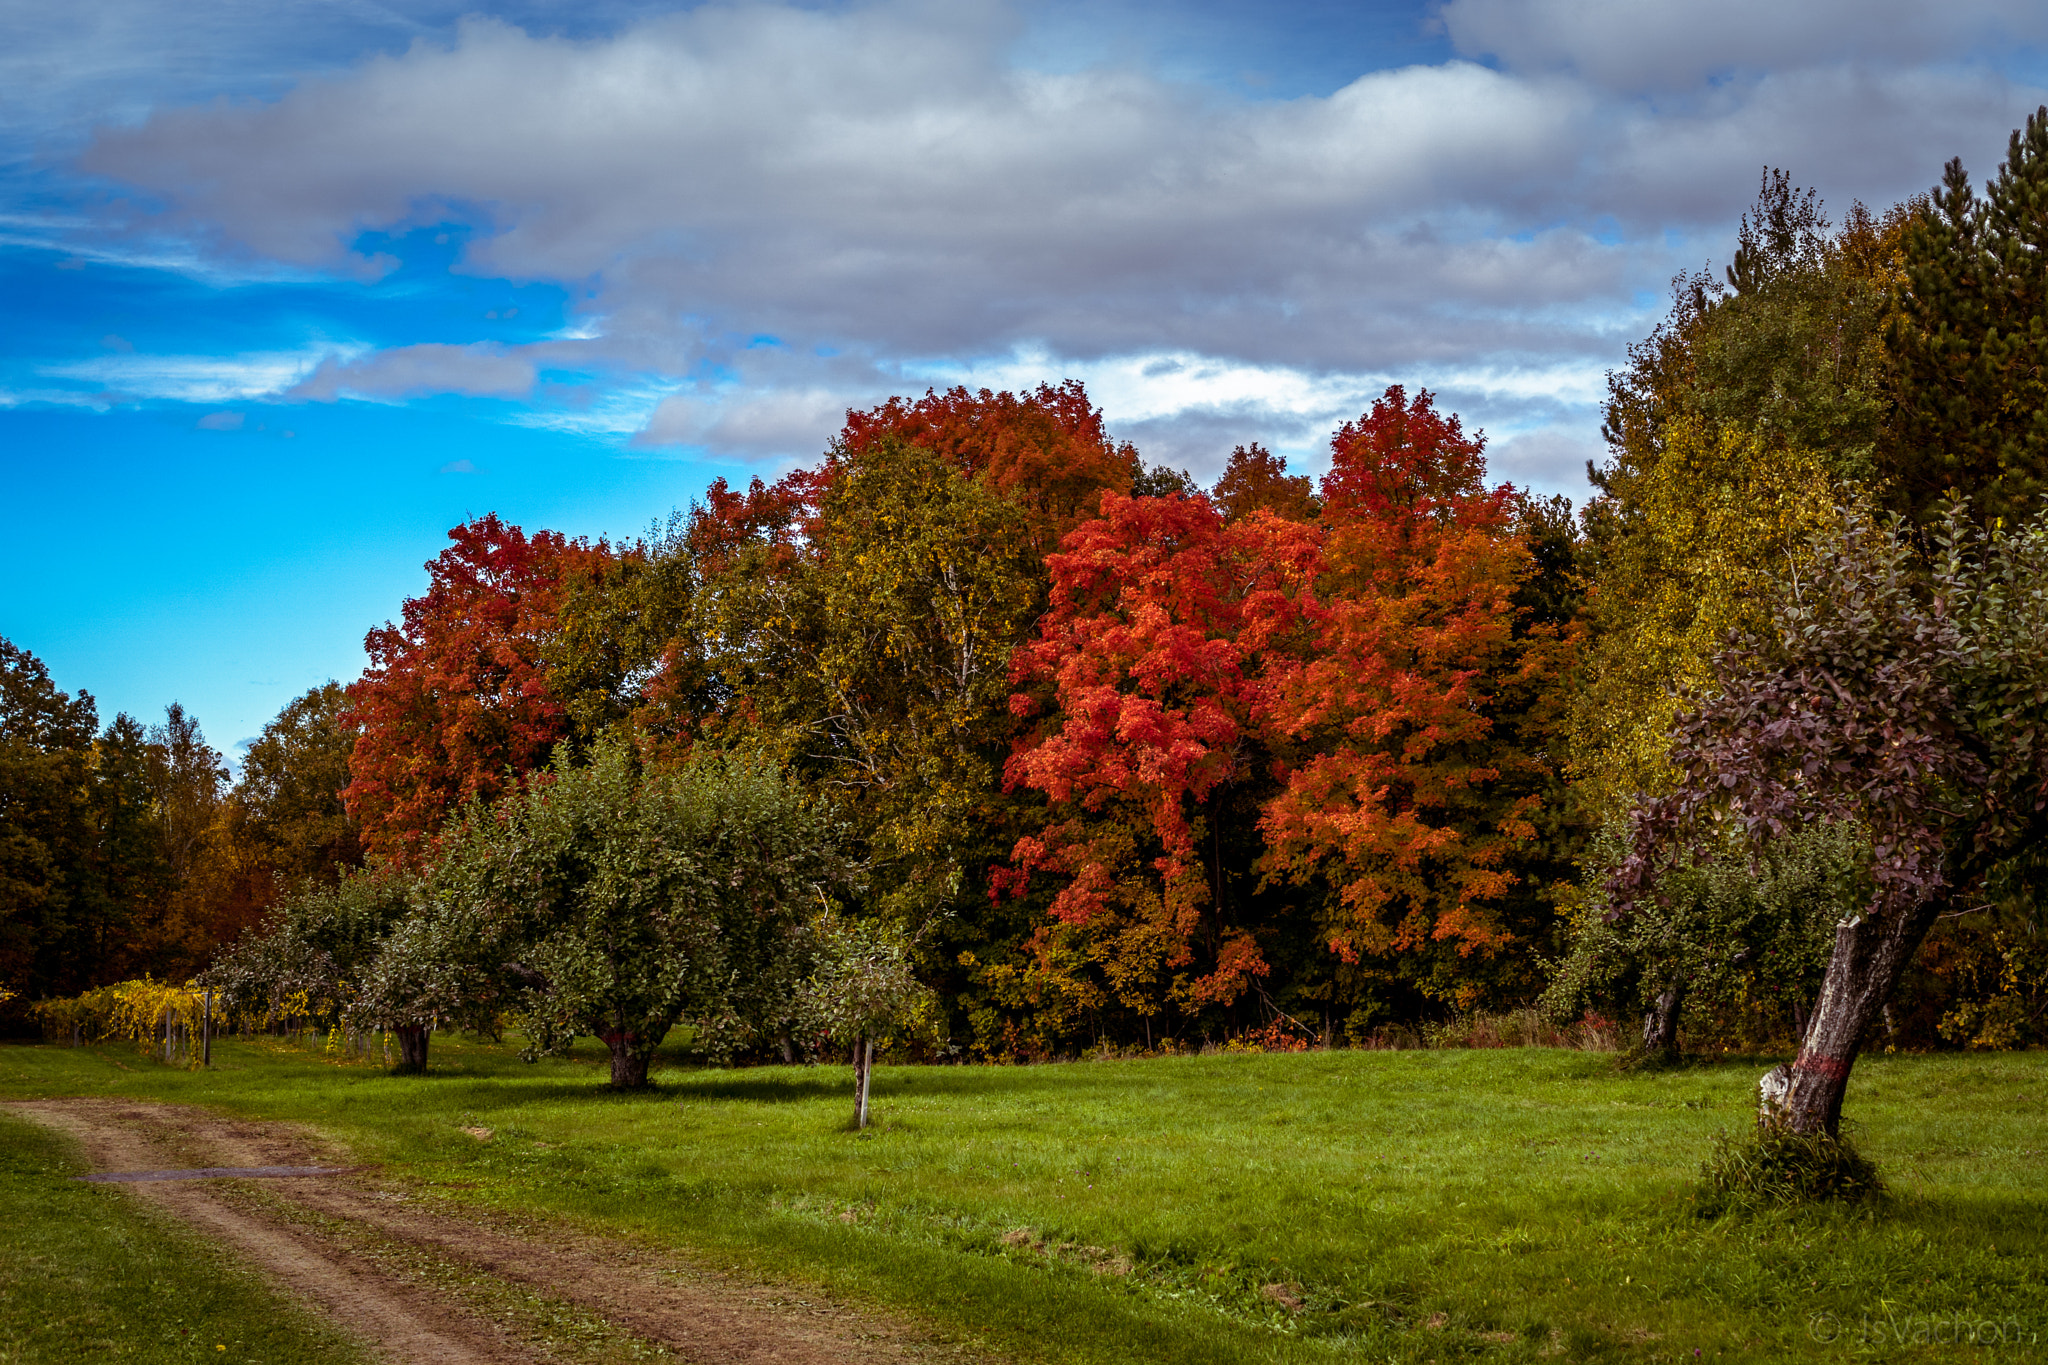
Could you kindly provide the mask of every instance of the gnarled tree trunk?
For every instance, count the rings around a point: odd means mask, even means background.
[[[1647,1055],[1673,1059],[1678,1053],[1678,1025],[1685,993],[1684,985],[1672,982],[1656,996],[1644,1018],[1642,1034],[1643,1051]]]
[[[644,1044],[642,1035],[629,1031],[614,1031],[603,1036],[610,1050],[611,1086],[617,1089],[637,1089],[645,1086],[654,1048],[651,1044]]]
[[[397,1070],[408,1073],[418,1073],[426,1070],[430,1032],[426,1025],[397,1025],[392,1030],[399,1043],[400,1056]]]
[[[1760,1122],[1784,1124],[1796,1133],[1837,1136],[1847,1081],[1863,1036],[1881,1014],[1904,968],[1939,914],[1940,902],[1930,902],[1907,910],[1873,914],[1838,924],[1836,941],[1820,991],[1795,1060],[1766,1074],[1760,1083]]]

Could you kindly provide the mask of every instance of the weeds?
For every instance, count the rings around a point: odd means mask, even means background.
[[[1860,1154],[1846,1136],[1834,1137],[1825,1133],[1801,1134],[1782,1124],[1770,1123],[1745,1132],[1722,1130],[1715,1135],[1713,1153],[1702,1167],[1703,1191],[1698,1205],[1704,1213],[1751,1212],[1765,1208],[1824,1203],[1855,1204],[1885,1199],[1886,1191],[1874,1163]]]

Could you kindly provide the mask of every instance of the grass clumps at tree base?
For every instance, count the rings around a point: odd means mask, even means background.
[[[1712,1156],[1703,1164],[1699,1209],[1709,1215],[1812,1204],[1880,1204],[1889,1196],[1874,1162],[1861,1154],[1847,1137],[1823,1132],[1801,1133],[1782,1123],[1760,1123],[1747,1132],[1721,1131],[1714,1136]]]

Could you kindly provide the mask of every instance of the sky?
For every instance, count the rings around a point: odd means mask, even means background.
[[[525,526],[630,540],[723,477],[740,481],[817,459],[849,409],[956,383],[1009,389],[1075,377],[1147,459],[1212,479],[1235,444],[1258,440],[1316,474],[1331,430],[1392,383],[1424,387],[1486,434],[1494,477],[1583,498],[1607,373],[1664,313],[1675,273],[1723,265],[1766,165],[1843,209],[1922,193],[1956,155],[1981,180],[1997,169],[2009,132],[2048,97],[2048,8],[2035,0],[1357,0],[877,0],[873,3],[377,0],[0,0],[0,634],[43,658],[59,685],[151,722],[179,700],[231,758],[296,694],[361,671],[363,635],[417,593],[450,525],[492,511]]]

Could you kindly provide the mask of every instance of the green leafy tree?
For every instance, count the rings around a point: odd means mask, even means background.
[[[432,914],[473,917],[512,960],[506,970],[521,983],[515,1011],[540,1049],[559,1047],[581,1034],[602,1037],[611,1051],[614,1086],[643,1087],[655,1048],[685,1016],[717,1044],[774,1026],[758,1012],[757,983],[770,978],[811,906],[841,875],[832,850],[836,832],[776,766],[703,748],[679,769],[643,768],[621,742],[601,741],[584,767],[554,766],[541,782],[490,807],[476,806],[445,837],[445,851],[433,873]]]
[[[0,637],[0,985],[25,999],[73,993],[92,983],[94,956],[88,943],[97,891],[88,880],[95,842],[91,800],[92,747],[98,719],[92,697],[82,692],[74,697],[56,688],[42,662],[33,654]]]
[[[1661,791],[1672,779],[1663,757],[1679,697],[1700,685],[1728,632],[1762,628],[1766,601],[1853,484],[1870,476],[1883,427],[1886,373],[1880,342],[1904,211],[1877,218],[1857,204],[1837,232],[1812,192],[1799,190],[1782,171],[1766,171],[1757,200],[1741,221],[1737,253],[1723,284],[1704,272],[1676,279],[1671,313],[1610,377],[1604,429],[1610,458],[1589,473],[1599,492],[1585,512],[1586,541],[1576,557],[1590,587],[1586,621],[1592,636],[1570,720],[1572,768],[1582,803],[1594,821],[1619,820],[1636,793]]]
[[[797,1013],[808,1035],[819,1043],[851,1047],[855,1079],[855,1129],[868,1127],[871,1070],[877,1050],[907,1039],[935,1045],[944,1035],[940,1000],[915,974],[911,944],[899,933],[876,921],[851,921],[828,915],[812,926],[815,965],[802,986]]]
[[[350,781],[349,762],[356,734],[346,717],[351,705],[342,686],[332,681],[311,689],[286,705],[248,748],[233,796],[246,836],[270,871],[292,883],[302,878],[333,879],[364,861],[360,835],[340,796]]]
[[[160,759],[143,725],[123,712],[109,722],[93,745],[91,803],[94,837],[87,896],[86,949],[100,976],[109,981],[138,974],[148,965],[139,951],[176,884],[166,851],[157,803]]]
[[[1545,993],[1545,1005],[1559,1021],[1574,1019],[1587,1009],[1634,1011],[1642,1017],[1641,1046],[1645,1055],[1671,1057],[1679,1050],[1681,1022],[1687,1010],[1758,1008],[1790,1014],[1794,1035],[1801,1036],[1825,971],[1836,924],[1867,900],[1868,837],[1856,826],[1823,822],[1789,832],[1751,859],[1741,847],[1725,847],[1706,859],[1682,859],[1663,874],[1652,897],[1640,898],[1626,917],[1609,918],[1610,901],[1597,891],[1577,906],[1572,944]],[[1624,857],[1620,840],[1611,833],[1597,841],[1590,860],[1600,876]]]
[[[383,867],[352,871],[331,882],[307,879],[272,907],[262,924],[231,943],[199,977],[202,985],[218,993],[221,1014],[258,1026],[300,1021],[327,1026],[343,1023],[362,1001],[364,983],[392,931],[414,912],[418,896],[417,879],[397,868]],[[418,1062],[424,1064],[424,1041],[420,1043]]]
[[[351,1022],[390,1030],[399,1043],[399,1071],[422,1072],[426,1069],[431,1035],[437,1028],[458,1027],[496,1036],[500,1014],[513,1004],[518,984],[516,967],[507,961],[499,926],[464,901],[434,896],[431,877],[418,889],[412,912],[389,927],[362,971],[346,1013]]]

